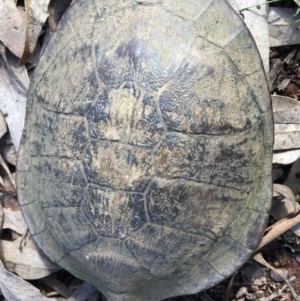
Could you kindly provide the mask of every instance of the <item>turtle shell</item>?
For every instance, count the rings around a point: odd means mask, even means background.
[[[155,301],[172,296],[195,293],[211,287],[231,274],[247,260],[260,241],[267,220],[271,197],[271,162],[273,138],[272,116],[269,91],[257,47],[243,22],[225,0],[77,0],[65,14],[43,55],[33,77],[29,93],[26,123],[19,155],[17,180],[20,203],[31,232],[39,245],[51,259],[75,275],[92,283],[111,301]]]

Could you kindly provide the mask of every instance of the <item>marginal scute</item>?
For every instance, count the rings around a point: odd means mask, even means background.
[[[206,260],[216,271],[225,277],[228,277],[232,272],[228,268],[227,263],[230,262],[234,271],[243,264],[253,251],[250,250],[241,244],[226,236],[223,236],[215,245],[212,249],[209,255]]]
[[[73,250],[79,249],[84,246],[96,240],[97,238],[97,234],[88,220],[79,207],[70,208],[70,207],[65,208],[49,207],[43,209],[46,219],[46,223],[50,232],[51,232],[53,237],[56,237],[57,242],[63,250],[67,253]],[[76,233],[75,237],[74,237],[70,241],[69,237],[70,233]]]
[[[163,0],[163,5],[165,9],[187,20],[194,21],[198,18],[202,16],[203,12],[205,12],[209,6],[210,6],[213,1],[214,0],[200,0],[196,1],[182,0]]]
[[[111,301],[155,301],[208,289],[230,275],[247,260],[260,241],[267,219],[272,196],[271,171],[273,136],[273,123],[269,91],[256,46],[243,22],[225,0],[76,0],[64,15],[35,70],[29,94],[25,128],[18,158],[17,179],[19,201],[30,230],[41,248],[50,258],[75,275],[93,284]]]
[[[268,213],[257,213],[253,214],[252,209],[246,206],[239,214],[232,223],[226,232],[226,236],[227,236],[238,242],[247,248],[253,251],[257,248],[258,242],[254,238],[260,235],[261,237],[263,234],[263,230],[265,229],[267,221]],[[249,233],[246,237],[243,233]]]
[[[209,7],[205,11],[204,13],[199,16],[195,23],[199,36],[204,38],[212,43],[221,47],[225,46],[233,40],[245,27],[245,25],[241,18],[236,14],[232,13],[232,9],[227,1],[219,0],[213,0]],[[254,56],[257,57],[257,55]]]
[[[26,204],[22,204],[22,211],[26,221],[31,230],[31,234],[34,235],[38,234],[47,230],[47,227],[46,222],[44,216],[39,213],[43,211],[43,207],[41,202],[37,201],[33,198],[31,200],[31,196],[32,195],[28,194],[23,195],[21,191],[18,196],[25,200],[32,201]],[[30,216],[34,217],[32,219],[28,219],[25,217]]]
[[[56,238],[52,236],[50,229],[45,229],[45,230],[33,236],[34,240],[38,241],[39,247],[43,250],[52,250],[51,255],[51,260],[56,263],[57,263],[63,258],[67,255],[66,254],[59,244],[57,243]]]
[[[154,281],[154,277],[141,268],[139,263],[126,248],[124,241],[108,238],[99,237],[98,240],[83,247],[79,250],[72,250],[69,257],[64,258],[64,264],[68,269],[81,271],[89,276],[95,277],[98,281],[99,287],[115,294],[125,294],[129,292],[137,291],[139,287],[147,286],[147,283],[151,283]],[[93,275],[91,275],[90,271],[94,271]],[[128,279],[125,282],[124,279]]]
[[[44,157],[43,159],[33,156],[30,174],[24,174],[25,178],[23,193],[27,197],[20,201],[21,205],[27,201],[32,202],[34,201],[43,203],[43,206],[62,207],[80,206],[83,198],[83,191],[86,184],[81,162],[69,160],[63,160],[58,158]],[[31,190],[30,187],[36,187]]]
[[[36,108],[37,117],[35,121],[34,129],[30,132],[31,138],[32,154],[36,156],[43,156],[62,157],[76,159],[80,159],[83,151],[88,141],[88,129],[86,125],[86,119],[80,116],[67,115],[51,112],[42,108],[41,106],[37,105]]]
[[[193,267],[185,273],[176,279],[180,285],[185,288],[185,290],[191,294],[197,293],[197,292],[208,289],[213,286],[225,278],[219,273],[210,265],[206,262],[201,261],[197,261]],[[196,277],[197,282],[195,282],[193,277]]]

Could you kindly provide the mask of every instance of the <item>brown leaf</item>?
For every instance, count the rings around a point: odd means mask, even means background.
[[[263,247],[284,233],[300,223],[300,214],[298,214],[298,215],[292,218],[288,219],[284,219],[284,220],[279,222],[272,226],[271,230],[263,237],[261,242],[257,248],[256,251],[260,250]]]

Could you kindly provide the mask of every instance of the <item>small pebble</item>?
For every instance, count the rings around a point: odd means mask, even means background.
[[[242,297],[246,294],[248,293],[248,291],[246,287],[241,287],[238,292],[237,292],[235,297],[237,298],[235,299],[238,299]]]
[[[255,280],[254,280],[253,284],[254,286],[258,286],[258,287],[263,285],[263,283],[261,279],[257,279]]]
[[[259,290],[255,292],[256,299],[257,298],[263,298],[265,295],[264,291]]]
[[[245,295],[247,300],[255,300],[256,298],[255,294],[249,293],[248,293]]]
[[[291,295],[290,293],[285,293],[284,296],[286,301],[291,301],[292,300]]]
[[[236,301],[245,301],[245,298],[243,296],[242,298],[240,298]]]
[[[265,277],[261,277],[260,279],[262,283],[263,284],[267,284],[267,278]]]
[[[259,287],[255,285],[252,285],[251,287],[251,291],[254,291],[255,292],[259,290]]]
[[[273,281],[278,282],[282,282],[284,281],[283,277],[284,278],[286,279],[288,275],[288,273],[286,269],[278,269],[276,274],[272,269],[270,273],[270,277]]]
[[[295,257],[297,262],[300,263],[300,254],[297,254]]]

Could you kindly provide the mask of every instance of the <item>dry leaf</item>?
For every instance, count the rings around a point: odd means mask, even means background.
[[[6,163],[3,159],[1,155],[0,156],[0,176],[2,181],[0,185],[0,189],[1,191],[9,193],[13,195],[16,195],[16,186],[14,178],[11,173]]]
[[[295,3],[299,6],[300,6],[300,0],[294,0]]]
[[[4,60],[7,68],[8,68],[11,75],[19,86],[27,93],[29,87],[29,83],[30,83],[27,70],[25,66],[19,66],[19,59],[9,52],[7,51],[2,50],[1,52],[3,60]]]
[[[9,209],[3,208],[4,214],[4,219],[3,228],[6,229],[10,229],[21,235],[24,235],[27,231],[27,225],[21,211],[13,211]]]
[[[295,149],[300,148],[300,124],[275,124],[274,127],[275,136],[274,143],[274,150]]]
[[[71,296],[72,292],[66,285],[57,279],[50,275],[44,278],[40,279],[40,281],[57,292],[63,296],[63,297],[68,298]],[[81,299],[84,300],[86,299]]]
[[[9,163],[15,166],[16,166],[17,160],[17,153],[15,148],[13,144],[12,143],[10,144],[6,144],[3,148],[3,158]],[[8,140],[5,141],[8,142]]]
[[[279,124],[300,124],[300,102],[288,97],[287,97],[276,95],[272,96],[272,105],[273,109],[274,123]]]
[[[268,18],[269,27],[269,31],[270,47],[281,46],[285,45],[300,44],[300,37],[298,28],[299,24],[294,21],[297,21],[297,17],[292,17],[295,13],[295,9],[291,8],[277,7],[270,7],[270,10]]]
[[[295,197],[293,193],[290,188],[284,185],[277,184],[273,184],[273,202],[270,214],[277,220],[279,220],[285,217],[295,214],[296,212],[299,208],[299,204],[295,201]]]
[[[0,39],[7,48],[18,57],[21,58],[24,50],[25,42],[26,27],[25,14],[23,10],[17,8],[14,0],[1,0],[0,3]]]
[[[3,208],[0,202],[0,233],[1,233],[3,229],[4,215]]]
[[[300,158],[293,163],[293,164],[286,179],[283,184],[287,186],[293,191],[294,195],[296,195],[299,191],[299,182],[300,180],[298,176],[300,168]]]
[[[5,270],[1,262],[0,263],[0,287],[3,294],[6,300],[11,301],[30,301],[34,300],[43,301],[53,301],[57,299],[51,298],[52,299],[47,298],[41,294],[39,290],[24,280],[20,278],[14,274]]]
[[[7,64],[1,55],[0,57],[0,109],[3,113],[6,119],[7,125],[8,125],[13,142],[17,150],[19,146],[24,125],[24,121],[25,117],[26,107],[27,91],[25,91],[23,87],[20,86],[14,75],[10,70],[8,63]]]
[[[1,200],[3,208],[9,209],[11,210],[20,211],[20,206],[16,197],[8,194],[4,194]]]
[[[285,219],[284,221],[280,221],[274,225],[272,225],[271,230],[266,234],[265,234],[256,250],[257,251],[259,250],[270,242],[277,238],[277,237],[281,235],[287,231],[294,227],[300,223],[300,214],[298,214],[298,215],[294,217],[289,219]]]
[[[268,73],[269,69],[269,45],[268,26],[267,17],[268,9],[267,5],[262,6],[257,9],[257,0],[229,0],[228,2],[236,9],[239,14],[239,9],[247,7],[254,6],[247,10],[243,10],[242,17],[250,31],[255,41],[263,61],[263,65],[266,72]]]
[[[298,149],[296,150],[287,151],[276,153],[274,151],[273,156],[273,163],[282,164],[287,165],[293,163],[300,158],[300,149]]]
[[[2,112],[1,111],[0,109],[0,138],[4,137],[3,136],[7,131],[7,125],[4,117]]]
[[[5,267],[8,271],[16,273],[19,276],[24,279],[39,279],[49,275],[61,269],[60,267],[44,258],[40,254],[33,250],[25,247],[24,246],[20,247],[22,238],[18,239],[13,242],[2,240],[0,240],[0,255],[3,263]]]
[[[48,12],[48,7],[50,0],[31,0],[28,12],[29,13],[28,20],[28,26],[29,48],[31,54],[34,50],[38,39],[40,35],[42,28],[46,21],[49,15]]]

